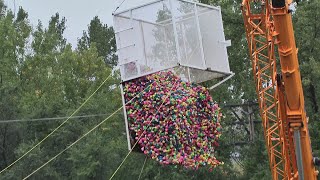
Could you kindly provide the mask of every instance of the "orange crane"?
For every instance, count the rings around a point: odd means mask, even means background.
[[[319,165],[319,158],[314,158],[312,152],[311,143],[308,128],[308,118],[305,111],[304,98],[301,80],[297,53],[291,16],[292,9],[291,8],[292,0],[243,0],[242,5],[242,11],[249,50],[258,99],[263,124],[264,132],[272,176],[273,180],[283,179],[296,180],[316,180],[319,172],[316,170],[315,165]]]

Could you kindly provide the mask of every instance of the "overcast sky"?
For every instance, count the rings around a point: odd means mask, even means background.
[[[67,21],[67,28],[65,32],[65,36],[70,43],[75,47],[78,38],[82,36],[82,31],[87,29],[87,26],[92,18],[97,15],[105,24],[112,25],[112,13],[115,9],[124,0],[4,0],[6,5],[11,9],[14,10],[14,3],[15,1],[17,11],[19,6],[21,6],[28,12],[30,21],[34,25],[36,25],[39,18],[43,23],[46,27],[51,16],[58,12],[62,16],[66,17]],[[126,0],[123,4],[118,11],[119,11],[148,2],[153,0]]]

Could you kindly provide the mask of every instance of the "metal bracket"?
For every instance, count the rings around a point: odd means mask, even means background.
[[[232,46],[231,45],[231,40],[227,40],[223,41],[217,41],[220,43],[226,45],[226,47]]]
[[[133,28],[134,27],[130,27],[128,28],[122,29],[118,31],[115,32],[115,34],[118,34],[125,31],[132,30]]]

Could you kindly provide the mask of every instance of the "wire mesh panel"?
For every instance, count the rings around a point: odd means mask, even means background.
[[[159,0],[118,13],[114,15],[114,21],[119,59],[119,63],[122,81],[126,81],[159,71],[164,70],[178,66],[183,66],[188,69],[187,80],[199,83],[231,74],[228,61],[227,52],[227,44],[225,41],[220,8],[205,5],[198,3],[181,0]]]
[[[222,20],[221,13],[220,9],[212,11],[204,7],[198,6],[198,12],[199,12],[198,16],[200,27],[201,34],[202,38],[203,48],[205,59],[207,67],[214,71],[225,72],[229,72],[230,70],[228,60],[225,38],[224,37]]]

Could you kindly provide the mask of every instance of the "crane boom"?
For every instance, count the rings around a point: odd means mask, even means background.
[[[289,6],[292,2],[291,0],[243,0],[242,7],[242,11],[252,66],[261,115],[263,123],[264,132],[273,180],[284,179],[316,180],[318,173],[315,168],[312,155],[311,143],[309,135],[307,118],[304,107],[304,98],[301,80],[292,22]],[[276,55],[275,49],[278,49],[278,55]],[[281,64],[279,68],[277,64]]]

